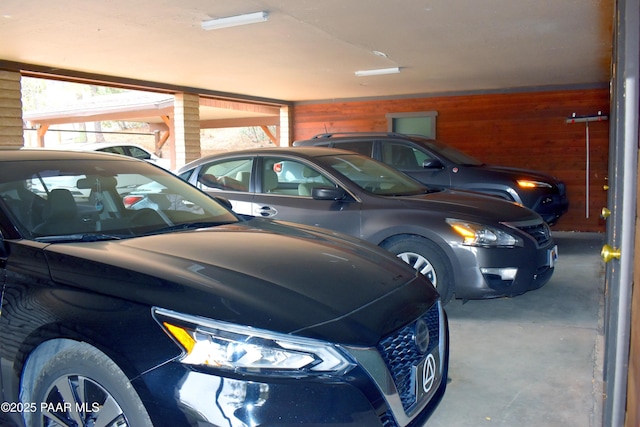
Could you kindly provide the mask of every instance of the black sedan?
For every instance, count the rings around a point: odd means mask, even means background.
[[[436,287],[445,303],[454,295],[461,299],[476,299],[518,295],[544,285],[552,276],[558,252],[548,226],[538,214],[523,206],[494,197],[469,192],[431,189],[392,168],[365,156],[343,150],[320,147],[291,147],[276,149],[248,150],[211,156],[194,161],[177,171],[182,178],[215,196],[222,196],[231,201],[234,211],[241,214],[274,218],[327,228],[364,239],[392,252],[429,278]]]
[[[547,223],[554,224],[568,209],[569,203],[564,182],[550,175],[536,171],[486,164],[440,141],[420,136],[394,133],[355,133],[322,134],[308,140],[295,141],[294,145],[312,145],[334,147],[358,152],[383,162],[411,176],[428,186],[470,190],[500,197],[523,205],[539,213]]]
[[[138,160],[108,154],[32,150],[0,152],[0,354],[1,426],[230,426],[271,425],[422,426],[445,392],[448,362],[448,328],[442,305],[432,284],[400,260],[364,241],[306,226],[295,227],[266,219],[243,220],[212,198],[157,166]],[[148,203],[137,207],[141,195]]]

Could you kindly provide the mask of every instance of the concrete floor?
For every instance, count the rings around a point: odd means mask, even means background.
[[[603,367],[603,348],[604,266],[599,254],[605,236],[597,233],[579,233],[557,232],[553,234],[559,248],[559,261],[552,279],[542,288],[517,297],[491,300],[470,301],[464,304],[458,299],[445,306],[449,317],[451,346],[449,385],[443,400],[428,422],[427,427],[474,427],[478,426],[531,427],[597,427],[602,425]]]

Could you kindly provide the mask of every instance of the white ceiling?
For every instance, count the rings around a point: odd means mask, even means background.
[[[288,101],[324,100],[475,91],[497,91],[536,87],[563,87],[601,85],[609,82],[611,70],[613,0],[179,0],[120,0],[98,1],[76,0],[1,0],[0,8],[0,60],[38,65],[45,68],[69,70]],[[264,10],[269,12],[268,22],[212,31],[201,30],[201,20]],[[355,70],[400,67],[400,74],[371,77],[355,77]],[[375,55],[374,51],[383,52],[387,57]]]

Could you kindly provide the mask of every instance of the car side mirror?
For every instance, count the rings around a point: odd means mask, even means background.
[[[428,169],[444,169],[444,165],[442,163],[439,159],[428,159],[423,162],[423,168]]]
[[[342,200],[346,198],[346,192],[342,188],[332,187],[323,187],[319,186],[312,189],[312,193],[311,195],[314,200],[333,200],[337,201]]]

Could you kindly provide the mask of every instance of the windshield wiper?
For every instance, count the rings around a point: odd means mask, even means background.
[[[393,193],[385,194],[381,194],[379,195],[390,197],[407,197],[433,193],[438,192],[443,190],[439,188],[434,188],[428,187],[430,188],[425,188],[418,190],[402,192]]]
[[[122,237],[114,235],[105,234],[87,233],[80,234],[72,234],[62,235],[44,236],[33,239],[40,242],[92,242],[101,241],[116,240],[120,240]]]
[[[232,222],[209,221],[207,222],[195,222],[178,224],[160,228],[152,230],[143,234],[147,235],[167,233],[175,231],[204,228],[208,228],[228,224]]]

